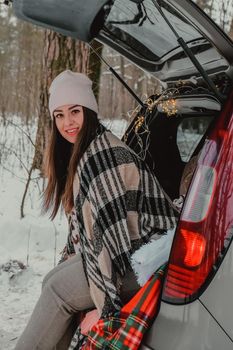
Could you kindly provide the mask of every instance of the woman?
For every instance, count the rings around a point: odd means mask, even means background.
[[[132,150],[99,123],[97,104],[92,89],[92,83],[86,75],[65,70],[55,78],[50,88],[49,108],[53,124],[47,164],[48,183],[45,193],[44,208],[47,212],[52,207],[52,219],[56,216],[61,203],[69,217],[70,231],[66,247],[63,254],[63,261],[44,278],[42,293],[28,324],[16,347],[17,350],[50,349],[67,349],[74,330],[73,324],[74,316],[80,314],[82,310],[97,308],[91,315],[92,323],[105,316],[119,309],[139,288],[130,266],[130,255],[143,244],[149,240],[151,236],[159,230],[166,230],[175,226],[177,213],[166,198],[155,178]]]

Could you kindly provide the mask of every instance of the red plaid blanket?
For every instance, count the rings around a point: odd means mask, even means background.
[[[106,319],[100,320],[97,323],[88,334],[85,344],[82,346],[82,350],[95,350],[100,349],[123,350],[137,350],[141,343],[144,334],[151,324],[157,313],[159,306],[161,287],[161,282],[164,272],[165,267],[164,266],[158,270],[130,301],[129,303],[124,306],[120,312],[113,316]]]

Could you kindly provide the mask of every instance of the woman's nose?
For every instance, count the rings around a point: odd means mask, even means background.
[[[65,114],[64,123],[65,126],[68,126],[73,124],[73,119],[72,114],[68,112],[68,113]]]

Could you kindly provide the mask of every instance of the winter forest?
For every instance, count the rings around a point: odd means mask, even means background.
[[[90,47],[81,42],[32,25],[17,19],[13,14],[11,7],[0,1],[0,299],[0,349],[9,350],[13,349],[17,338],[25,326],[40,292],[43,276],[56,265],[67,235],[67,224],[62,210],[54,221],[50,221],[48,216],[41,215],[41,199],[46,180],[43,171],[44,154],[51,122],[48,112],[48,88],[53,78],[64,69],[87,73],[93,81],[95,94],[98,100],[101,119],[117,136],[122,136],[131,119],[132,113],[137,104],[124,87],[113,75]],[[156,78],[145,73],[111,49],[97,42],[93,42],[93,47],[108,62],[136,93],[142,99],[150,95],[158,88]],[[233,40],[233,0],[196,0],[195,2],[220,25]]]

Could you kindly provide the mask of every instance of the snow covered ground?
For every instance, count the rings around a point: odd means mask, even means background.
[[[59,216],[53,224],[47,217],[40,216],[40,208],[41,204],[40,195],[43,184],[39,179],[31,183],[25,206],[25,218],[20,221],[20,207],[27,177],[27,172],[33,152],[33,147],[28,138],[29,134],[32,140],[36,134],[33,126],[28,130],[20,125],[20,119],[14,118],[9,125],[0,124],[0,241],[0,349],[8,350],[13,349],[17,338],[23,330],[35,303],[39,296],[43,277],[57,262],[59,258],[59,252],[64,245],[67,229],[67,225],[63,216]],[[12,260],[16,260],[26,266],[22,271],[16,263],[12,264]],[[33,178],[37,178],[39,174],[33,174]]]
[[[15,118],[11,124],[4,125],[0,119],[0,350],[13,350],[18,337],[22,332],[29,318],[33,308],[40,294],[42,280],[46,273],[56,265],[59,259],[59,253],[64,246],[67,234],[67,224],[64,215],[60,214],[53,223],[45,216],[40,215],[41,200],[40,195],[43,185],[42,181],[36,173],[32,174],[34,179],[31,183],[25,206],[25,218],[20,220],[20,207],[27,177],[27,172],[33,152],[33,148],[28,136],[34,139],[35,135],[34,125],[27,129],[21,125],[19,119]],[[125,122],[112,123],[107,121],[107,125],[117,134],[121,135],[126,126]],[[18,265],[27,267],[22,270]]]
[[[59,252],[64,245],[67,229],[64,218],[60,218],[53,224],[46,218],[39,216],[39,210],[28,210],[26,217],[22,220],[18,219],[19,213],[18,207],[20,203],[23,187],[14,179],[9,179],[1,182],[0,199],[0,267],[0,294],[1,298],[0,307],[0,349],[13,349],[17,338],[23,330],[35,303],[40,293],[42,278],[56,264],[59,257]],[[16,264],[6,265],[13,260],[17,260],[27,267],[21,271]]]

